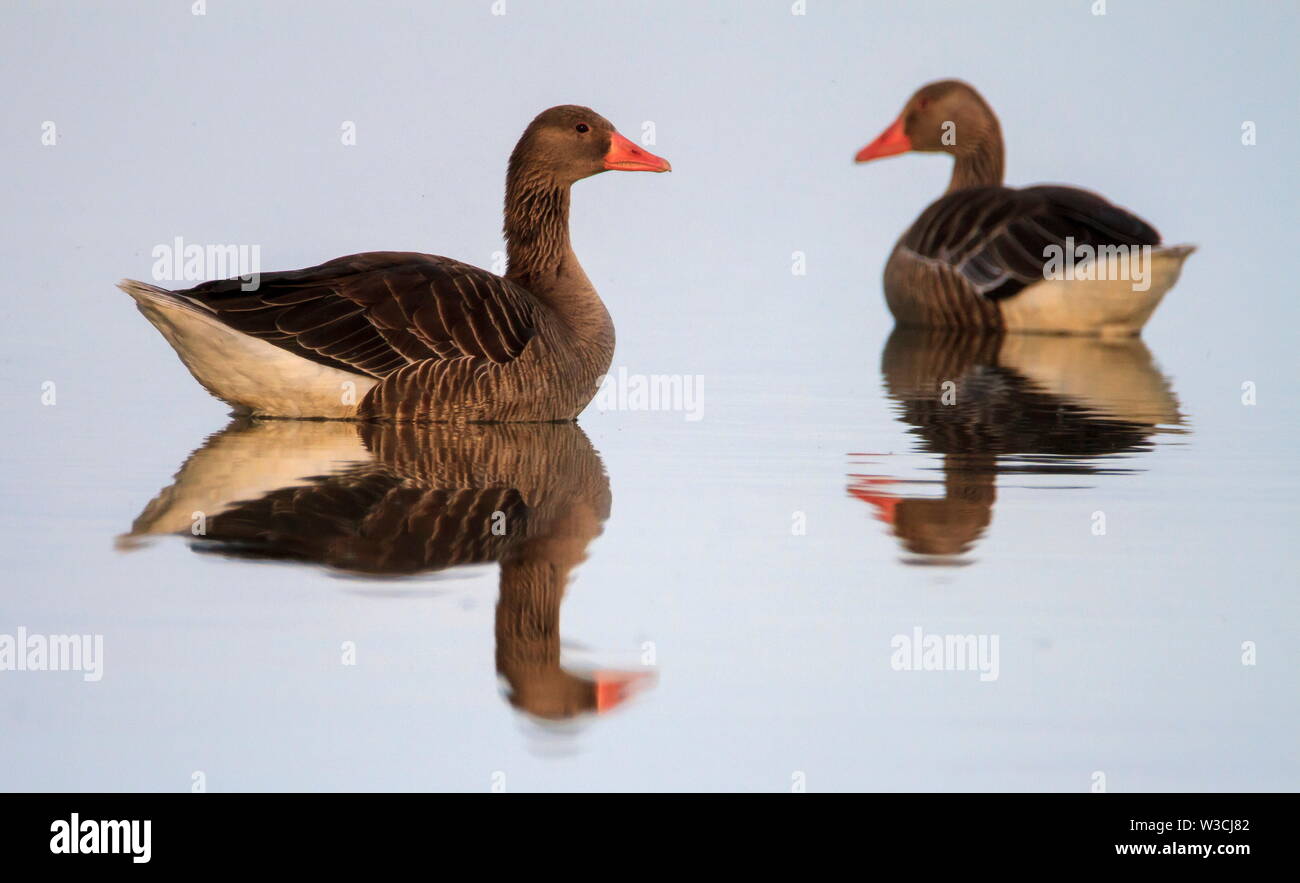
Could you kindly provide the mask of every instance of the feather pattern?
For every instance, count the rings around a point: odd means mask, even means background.
[[[240,278],[210,282],[178,294],[205,309],[233,329],[254,336],[313,361],[381,379],[414,362],[465,358],[503,364],[517,359],[535,333],[536,302],[529,293],[504,278],[449,258],[416,253],[378,252],[342,257],[308,269],[263,274],[256,290],[244,291]]]
[[[1159,233],[1140,218],[1087,191],[1063,186],[1043,186],[1015,189],[998,186],[952,191],[928,207],[899,241],[896,254],[899,260],[920,260],[945,265],[965,280],[973,294],[994,300],[1009,297],[1043,279],[1049,245],[1065,250],[1069,238],[1075,246],[1159,245]]]

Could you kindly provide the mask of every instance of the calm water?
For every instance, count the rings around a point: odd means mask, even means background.
[[[104,634],[104,677],[90,684],[74,673],[5,673],[0,685],[11,754],[3,781],[8,788],[185,789],[199,770],[212,790],[390,788],[788,789],[799,774],[811,789],[967,788],[1085,790],[1101,770],[1111,790],[1295,787],[1293,658],[1295,473],[1285,440],[1294,427],[1262,420],[1225,427],[1199,422],[1146,344],[1045,338],[971,339],[897,332],[872,346],[879,354],[839,396],[800,395],[797,421],[773,420],[760,403],[787,398],[763,376],[713,377],[705,420],[636,412],[593,413],[578,426],[368,429],[337,423],[215,421],[187,443],[138,419],[87,422],[61,405],[30,425],[34,441],[11,474],[17,492],[7,512],[7,620],[36,631]],[[998,637],[996,680],[972,671],[900,671],[891,665],[895,637],[924,632]],[[1242,665],[1242,641],[1256,642],[1258,665]],[[195,512],[206,513],[203,538],[190,536]],[[955,381],[955,404],[943,404],[945,380]]]
[[[1300,788],[1297,402],[1295,241],[1296,15],[1286,6],[1117,4],[1095,21],[1084,4],[816,5],[801,19],[746,3],[517,4],[499,21],[475,4],[381,5],[363,29],[348,6],[224,3],[200,21],[163,3],[128,17],[91,3],[3,13],[1,66],[18,89],[0,145],[10,180],[0,368],[0,436],[5,502],[0,509],[0,633],[102,635],[102,679],[71,672],[0,672],[0,789],[189,790],[199,772],[210,791],[281,789],[994,789],[1223,790]],[[295,268],[364,249],[430,250],[489,266],[497,249],[504,159],[528,118],[559,101],[587,102],[630,134],[652,121],[673,175],[601,175],[574,188],[574,244],[619,327],[615,364],[630,373],[702,377],[700,420],[679,411],[587,410],[577,426],[391,431],[318,423],[232,423],[113,284],[124,275],[147,279],[159,242],[259,244],[263,269]],[[947,162],[910,156],[858,169],[850,161],[922,81],[955,74],[976,83],[1004,119],[1010,183],[1078,181],[1149,217],[1169,240],[1200,246],[1139,342],[892,334],[878,279],[896,235],[946,184]],[[997,658],[981,670],[899,670],[920,637],[972,636]],[[1099,68],[1161,100],[1116,100],[1062,89],[1060,78]],[[559,33],[591,52],[544,52]],[[987,47],[1009,38],[1019,46],[1015,63]],[[58,146],[40,144],[45,120],[59,125]],[[357,123],[356,145],[339,145],[343,120]],[[1242,120],[1258,124],[1258,144],[1241,144]],[[431,54],[426,35],[457,33]]]

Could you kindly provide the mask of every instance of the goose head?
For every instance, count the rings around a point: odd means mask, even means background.
[[[998,122],[989,105],[972,86],[957,80],[943,80],[923,86],[912,95],[895,121],[873,141],[858,152],[854,160],[860,163],[912,151],[923,152],[942,152],[956,155],[975,149],[998,131]]]
[[[537,116],[527,128],[512,153],[510,163],[511,171],[546,176],[554,184],[567,185],[607,170],[664,172],[672,170],[668,161],[647,151],[620,134],[608,120],[588,108],[574,105],[563,105],[548,109]]]

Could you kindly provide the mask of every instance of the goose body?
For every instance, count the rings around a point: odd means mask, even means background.
[[[1128,336],[1138,334],[1178,276],[1192,246],[1163,246],[1158,232],[1146,221],[1089,191],[1060,185],[1043,185],[1019,189],[1002,186],[1004,155],[998,120],[982,97],[964,82],[944,81],[924,87],[911,98],[896,122],[856,156],[861,163],[914,150],[952,153],[956,162],[948,191],[926,209],[898,241],[885,267],[884,286],[887,304],[900,325],[908,326]]]
[[[202,385],[241,414],[301,418],[514,422],[573,419],[588,404],[612,358],[613,324],[593,290],[586,291],[593,314],[580,337],[554,308],[508,279],[448,258],[414,253],[368,253],[337,259],[306,270],[263,275],[256,291],[244,292],[241,278],[211,282],[183,292],[169,292],[136,282],[122,283]]]
[[[241,278],[212,281],[180,292],[126,279],[120,285],[169,342],[201,385],[245,416],[448,422],[523,422],[572,420],[589,403],[613,357],[613,322],[573,252],[568,232],[569,188],[576,181],[605,170],[668,171],[670,164],[623,139],[609,122],[585,107],[561,106],[544,112],[528,127],[510,159],[504,214],[509,268],[503,277],[447,257],[416,253],[381,252],[350,255],[302,270],[262,274],[253,284]]]

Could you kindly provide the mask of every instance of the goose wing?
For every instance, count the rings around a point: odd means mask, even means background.
[[[502,364],[517,359],[536,332],[537,301],[528,291],[501,276],[449,258],[416,253],[378,252],[344,256],[307,269],[262,274],[254,290],[243,290],[248,280],[236,278],[205,283],[175,294],[214,314],[223,324],[311,360],[345,370],[381,378],[410,363],[431,359],[473,358]]]
[[[898,244],[923,259],[945,264],[963,277],[978,294],[993,300],[1009,297],[1043,278],[1049,245],[1067,249],[1067,238],[1077,246],[1159,245],[1160,234],[1142,219],[1090,192],[1065,186],[1046,185],[1019,189],[1000,187],[970,188],[947,194],[926,209]]]

